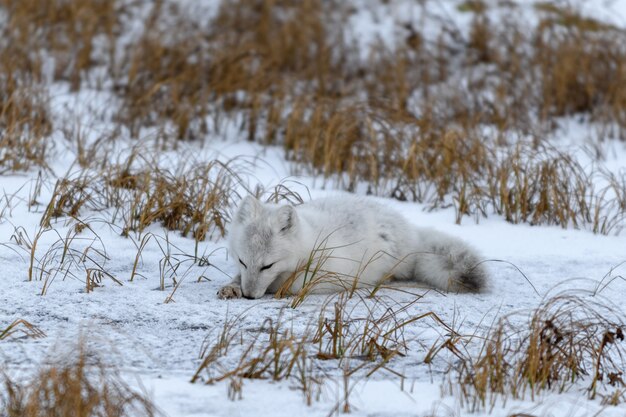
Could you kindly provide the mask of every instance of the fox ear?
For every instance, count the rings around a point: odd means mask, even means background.
[[[285,205],[287,206],[281,206],[277,211],[277,222],[280,233],[286,233],[294,229],[297,221],[297,215],[296,211],[293,206]]]
[[[261,203],[255,198],[251,196],[246,196],[243,200],[239,207],[236,217],[237,221],[242,222],[256,218],[260,213],[262,209]]]

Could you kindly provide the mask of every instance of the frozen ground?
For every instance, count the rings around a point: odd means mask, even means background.
[[[87,294],[84,280],[58,277],[52,282],[28,280],[29,253],[15,243],[18,230],[31,239],[37,234],[44,205],[27,205],[37,183],[38,171],[0,177],[0,210],[5,210],[0,222],[0,328],[19,317],[37,326],[47,334],[47,338],[12,338],[0,344],[0,361],[8,372],[28,372],[53,357],[67,354],[81,337],[108,361],[117,365],[132,384],[143,387],[162,410],[171,417],[212,416],[273,416],[328,415],[343,401],[342,371],[334,360],[318,364],[325,377],[318,399],[309,407],[291,381],[244,380],[241,399],[228,399],[228,381],[210,385],[188,383],[198,366],[205,341],[210,342],[228,319],[237,318],[237,328],[254,332],[268,317],[276,319],[280,313],[297,334],[317,319],[326,296],[311,296],[297,309],[288,308],[290,300],[276,300],[269,296],[259,300],[217,300],[216,292],[237,270],[227,255],[224,240],[201,242],[199,252],[206,255],[211,264],[203,267],[183,262],[177,289],[168,279],[165,290],[160,290],[160,266],[168,246],[173,257],[185,261],[195,250],[193,240],[155,225],[148,230],[155,235],[143,251],[136,278],[129,282],[140,237],[120,238],[119,229],[102,221],[104,213],[82,213],[93,229],[84,231],[74,245],[80,249],[92,244],[104,254],[101,260],[122,286],[105,277],[102,286]],[[626,288],[626,234],[602,236],[587,231],[511,224],[496,216],[474,222],[467,217],[461,226],[455,225],[453,208],[430,212],[418,204],[380,199],[418,225],[433,227],[464,239],[481,250],[490,272],[490,289],[482,295],[443,294],[423,288],[385,289],[379,294],[394,306],[420,299],[407,310],[406,315],[418,315],[432,311],[462,335],[485,331],[496,318],[511,312],[536,307],[544,297],[566,290],[577,290],[615,305],[623,317]],[[387,371],[376,372],[371,378],[356,377],[350,382],[352,415],[363,416],[463,415],[470,412],[447,389],[445,372],[455,357],[443,353],[427,366],[423,361],[429,348],[446,334],[433,320],[423,319],[406,327],[407,357],[395,357],[388,366],[404,378]],[[338,193],[318,178],[294,176],[280,149],[263,147],[238,140],[235,126],[208,140],[202,148],[184,144],[177,150],[161,154],[162,167],[175,166],[190,157],[199,162],[218,158],[225,161],[237,157],[246,168],[245,181],[250,188],[260,183],[266,190],[284,182],[307,199]],[[587,399],[584,386],[562,394],[543,395],[534,401],[509,401],[495,406],[492,415],[528,414],[561,416],[624,415],[626,406],[608,407]],[[84,91],[77,95],[68,94],[64,85],[56,85],[52,104],[60,121],[77,112],[96,133],[107,126],[86,115],[88,106],[100,115],[108,100],[101,93]],[[64,176],[74,158],[72,147],[57,137],[57,161],[52,167],[53,175],[46,175],[38,201],[47,202],[57,177]],[[61,218],[42,236],[34,256],[39,260],[71,227]],[[626,144],[609,142],[602,145],[607,151],[606,167],[618,173],[626,161]],[[569,129],[561,131],[561,139],[570,146],[583,146],[589,127],[564,120]],[[616,11],[624,10],[624,2],[596,1],[592,12],[623,22]],[[131,141],[116,145],[118,154],[126,152]],[[441,9],[453,14],[452,2],[442,1]],[[373,27],[363,18],[357,32]],[[364,313],[367,303],[356,307],[356,315]],[[385,8],[405,17],[402,9]],[[475,353],[478,344],[467,349]],[[164,302],[173,293],[172,302]]]
[[[164,292],[159,290],[159,264],[165,255],[153,239],[145,248],[139,270],[140,277],[128,283],[137,249],[134,240],[120,237],[118,231],[96,220],[99,214],[93,212],[91,224],[108,256],[106,267],[124,286],[104,278],[103,286],[88,295],[81,280],[56,278],[50,285],[45,296],[40,295],[45,282],[27,282],[28,254],[16,247],[11,239],[15,227],[20,226],[32,236],[36,233],[43,207],[25,210],[33,174],[7,177],[2,180],[3,191],[9,196],[21,188],[12,206],[12,215],[0,224],[0,234],[7,245],[0,247],[3,272],[0,282],[0,323],[8,323],[17,318],[22,318],[40,327],[48,336],[42,339],[14,339],[3,342],[0,352],[6,368],[27,369],[67,350],[81,337],[131,376],[138,376],[157,404],[171,416],[202,416],[327,414],[341,398],[341,371],[336,364],[325,363],[323,370],[328,376],[320,401],[307,408],[300,392],[292,389],[290,382],[244,381],[242,400],[228,400],[226,382],[208,386],[188,383],[198,365],[204,340],[215,336],[226,320],[240,315],[238,328],[254,330],[268,317],[276,318],[281,311],[297,331],[302,331],[317,318],[316,312],[326,299],[322,296],[309,297],[298,309],[285,308],[290,300],[275,300],[268,296],[261,300],[218,301],[216,292],[235,272],[235,266],[227,259],[223,241],[201,243],[199,252],[208,254],[212,267],[191,266],[173,297],[174,302],[163,303],[173,288],[169,281]],[[502,260],[507,262],[488,262],[492,282],[488,292],[480,295],[442,294],[420,288],[409,288],[410,293],[424,296],[406,312],[412,316],[432,311],[462,334],[470,334],[487,328],[496,316],[539,305],[542,297],[567,288],[593,290],[617,276],[599,295],[620,306],[626,293],[625,266],[619,266],[626,258],[626,240],[624,236],[602,236],[583,231],[509,224],[498,218],[481,219],[477,225],[467,218],[462,226],[454,225],[453,209],[427,212],[418,204],[381,200],[395,208],[416,224],[431,226],[463,238],[480,249],[485,259]],[[425,415],[434,410],[459,410],[454,397],[440,397],[445,371],[453,358],[443,354],[430,365],[422,363],[428,348],[439,340],[442,330],[430,319],[411,324],[406,330],[409,349],[407,357],[394,359],[389,366],[406,377],[402,391],[400,377],[381,371],[368,380],[357,378],[351,399],[355,415]],[[244,143],[220,141],[211,144],[225,159],[234,154],[247,156],[259,164],[251,178],[268,186],[290,177],[287,164],[280,162],[281,151]],[[588,415],[579,409],[600,410],[601,405],[587,401],[582,387],[558,400],[551,397],[540,401],[550,415]],[[171,231],[168,236],[174,253],[194,254],[194,242]],[[399,303],[413,301],[417,296],[388,289],[379,294]],[[336,192],[319,189],[310,178],[290,178],[310,186],[312,198]],[[42,239],[37,253],[40,257],[59,237],[49,231]],[[508,402],[505,410],[534,408],[535,404],[517,404]],[[66,232],[62,220],[53,226],[63,236]],[[150,232],[165,237],[165,231],[155,225]],[[536,288],[537,293],[517,269],[521,270]],[[606,412],[624,413],[621,407]],[[623,148],[617,159],[623,158],[626,152]],[[495,415],[505,412],[496,408]],[[46,202],[44,189],[41,200]],[[563,403],[572,405],[565,410]],[[202,153],[212,155],[206,148]]]

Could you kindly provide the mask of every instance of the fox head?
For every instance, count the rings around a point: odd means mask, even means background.
[[[242,202],[229,228],[229,243],[232,256],[238,264],[241,275],[241,288],[244,297],[254,299],[262,297],[270,286],[282,273],[295,271],[297,265],[297,257],[292,255],[298,246],[298,232],[299,220],[295,209],[291,206],[282,206],[267,204],[263,204],[255,198],[248,196]]]

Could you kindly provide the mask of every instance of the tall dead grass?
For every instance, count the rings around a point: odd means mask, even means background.
[[[351,191],[364,184],[370,192],[425,203],[435,207],[455,205],[458,223],[465,216],[485,216],[494,212],[513,222],[583,227],[602,233],[618,232],[623,218],[623,201],[615,198],[614,182],[607,181],[606,189],[595,188],[595,178],[604,174],[577,164],[576,156],[551,150],[548,139],[560,117],[585,113],[610,136],[622,136],[625,105],[623,97],[624,31],[582,16],[573,8],[539,5],[540,23],[519,22],[505,17],[500,23],[491,17],[492,8],[512,5],[473,7],[463,11],[474,14],[467,34],[445,21],[435,41],[410,24],[392,47],[377,42],[367,52],[341,28],[354,11],[344,4],[309,0],[303,2],[258,0],[224,3],[208,25],[198,24],[184,13],[166,14],[162,3],[155,7],[138,42],[129,46],[127,65],[121,68],[120,95],[124,103],[119,118],[136,136],[141,126],[173,125],[179,138],[196,139],[235,115],[243,138],[284,145],[288,158]],[[511,15],[507,10],[500,10],[501,16]]]
[[[0,329],[0,341],[14,337],[17,335],[36,338],[45,337],[45,333],[40,329],[38,327],[23,319],[16,319],[4,329]]]
[[[3,26],[5,34],[10,36],[4,39],[23,52],[37,56],[39,60],[50,59],[53,67],[53,79],[68,82],[72,91],[79,91],[83,77],[88,70],[99,65],[106,66],[114,62],[115,39],[120,33],[120,20],[125,12],[121,1],[95,0],[1,0],[0,10],[6,14],[6,21]],[[32,76],[44,76],[40,72],[41,68],[33,68]]]
[[[143,394],[129,387],[115,371],[100,364],[93,364],[92,357],[80,348],[73,360],[43,366],[37,373],[26,382],[21,379],[14,379],[3,373],[0,391],[0,406],[4,417],[51,417],[55,416],[100,417],[153,416],[159,415],[149,399]]]
[[[107,212],[107,219],[114,224],[119,219],[123,220],[122,235],[127,235],[131,232],[141,232],[154,223],[159,223],[167,229],[180,231],[184,236],[190,236],[197,241],[224,236],[226,224],[229,218],[229,209],[235,197],[233,187],[240,179],[228,166],[216,160],[187,168],[183,167],[181,172],[174,172],[149,163],[144,168],[137,168],[132,164],[137,155],[132,155],[124,163],[107,166],[104,173],[84,171],[76,177],[59,179],[41,220],[42,226],[49,227],[52,219],[64,216],[76,218],[86,212]]]
[[[541,392],[547,390],[562,392],[576,386],[585,389],[590,400],[600,395],[607,403],[620,402],[624,392],[623,370],[625,357],[624,342],[624,324],[619,313],[600,300],[568,293],[546,299],[538,308],[530,312],[527,321],[519,320],[520,313],[503,317],[491,330],[485,339],[479,354],[475,359],[465,359],[460,362],[459,384],[465,405],[472,409],[493,409],[497,399],[536,397]]]
[[[120,35],[120,19],[125,12],[119,1],[85,0],[1,0],[0,13],[2,19],[0,53],[0,172],[24,170],[34,166],[46,167],[52,143],[51,135],[53,126],[48,105],[48,81],[61,81],[69,83],[71,91],[78,91],[83,80],[90,70],[99,66],[108,67],[114,62],[116,37]]]
[[[289,320],[286,306],[273,318],[267,318],[260,327],[248,328],[242,325],[246,315],[226,319],[221,327],[215,329],[207,336],[201,350],[202,360],[191,381],[211,384],[223,381],[229,381],[229,395],[232,400],[242,396],[243,382],[248,379],[261,379],[290,382],[303,393],[303,398],[308,405],[318,398],[325,383],[332,382],[343,386],[343,395],[336,409],[350,410],[349,397],[355,382],[379,372],[385,372],[402,379],[402,374],[393,368],[394,361],[408,353],[410,343],[416,341],[404,335],[406,331],[417,322],[432,321],[433,327],[449,334],[457,334],[433,312],[415,313],[416,302],[399,303],[382,297],[366,298],[360,292],[356,298],[344,293],[328,297],[320,309],[313,311],[314,321],[302,326],[294,326],[294,319]],[[336,373],[329,372],[333,367],[340,371],[342,380],[335,380]]]
[[[574,7],[550,1],[536,4],[537,22],[523,22],[510,2],[469,2],[458,9],[472,17],[468,28],[460,28],[451,20],[437,20],[438,33],[427,32],[411,21],[397,27],[394,42],[360,43],[346,27],[356,11],[344,2],[315,0],[240,0],[222,3],[215,14],[204,20],[181,7],[159,0],[142,8],[132,3],[100,0],[76,1],[2,0],[0,7],[6,18],[2,82],[7,82],[6,97],[0,97],[0,123],[7,127],[0,143],[3,164],[11,170],[46,164],[50,126],[44,100],[35,94],[46,63],[53,62],[53,80],[67,81],[75,92],[88,77],[105,68],[120,104],[113,122],[134,137],[141,137],[143,128],[155,129],[164,140],[202,138],[235,125],[242,138],[283,146],[289,159],[299,163],[295,166],[319,175],[348,190],[366,189],[370,193],[425,203],[432,207],[455,207],[459,223],[465,216],[481,217],[496,213],[509,221],[588,228],[601,234],[620,231],[624,216],[623,179],[578,163],[578,155],[552,150],[549,140],[562,117],[585,117],[597,127],[602,138],[623,138],[626,125],[626,30],[585,16]],[[187,225],[154,213],[149,215],[183,230]],[[417,12],[434,21],[427,2],[415,7]],[[142,19],[142,28],[131,31],[126,16]],[[16,76],[34,81],[12,88]],[[85,154],[76,157],[85,166]]]
[[[31,165],[38,165],[45,166],[50,145],[47,136],[52,132],[46,93],[37,74],[41,63],[31,57],[27,51],[21,50],[19,45],[14,45],[10,41],[0,42],[0,174],[8,172],[28,169]]]
[[[301,336],[290,329],[282,311],[275,319],[267,318],[258,330],[248,333],[236,326],[239,318],[225,321],[217,336],[202,347],[202,361],[191,380],[192,383],[203,381],[208,384],[223,381],[230,381],[229,395],[232,400],[241,395],[244,379],[268,379],[276,381],[285,380],[295,381],[297,387],[302,390],[305,400],[310,404],[316,390],[322,382],[313,367],[308,351],[310,336],[306,331]]]
[[[341,44],[331,45],[328,38],[329,26],[323,23],[328,6],[316,0],[271,2],[263,0],[237,1],[221,5],[218,15],[207,25],[200,24],[183,12],[178,12],[158,1],[146,22],[145,30],[137,42],[129,46],[126,59],[120,70],[120,88],[123,104],[119,114],[120,120],[129,127],[132,135],[138,135],[140,126],[162,125],[167,122],[174,125],[178,139],[192,139],[205,135],[211,118],[214,126],[219,124],[219,114],[233,110],[242,114],[242,129],[249,140],[263,138],[270,142],[277,136],[290,92],[296,83],[315,84],[324,90]]]

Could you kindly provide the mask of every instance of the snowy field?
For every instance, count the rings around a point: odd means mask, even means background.
[[[129,282],[139,242],[124,238],[107,224],[99,225],[95,213],[92,223],[99,247],[106,249],[106,266],[124,285],[105,279],[92,293],[85,293],[85,283],[71,278],[57,277],[53,282],[27,281],[28,253],[16,249],[11,238],[17,226],[32,236],[38,232],[41,210],[24,210],[32,182],[23,176],[3,177],[4,192],[18,195],[12,216],[3,222],[1,232],[7,239],[0,253],[3,261],[2,300],[2,323],[21,317],[45,331],[45,339],[13,339],[2,342],[2,357],[7,370],[26,369],[49,360],[50,355],[66,354],[81,337],[98,352],[125,371],[130,379],[138,378],[159,407],[171,416],[254,415],[324,415],[342,401],[341,368],[335,363],[322,363],[326,377],[320,401],[307,408],[301,392],[291,389],[292,383],[244,380],[241,400],[229,401],[227,382],[205,385],[188,383],[198,366],[203,344],[217,335],[227,320],[235,318],[238,329],[258,329],[267,317],[276,319],[281,313],[295,331],[303,331],[317,320],[317,312],[326,301],[326,296],[311,296],[297,309],[289,308],[289,299],[276,300],[268,295],[260,300],[217,300],[216,292],[238,270],[226,253],[224,240],[200,243],[200,251],[208,256],[211,266],[185,265],[184,277],[169,303],[164,302],[174,289],[169,282],[164,291],[159,290],[160,263],[165,255],[156,240],[145,247],[137,276]],[[456,235],[476,246],[488,261],[490,280],[486,294],[444,294],[422,288],[384,289],[379,294],[390,306],[419,300],[405,312],[412,316],[432,311],[462,335],[487,330],[497,316],[538,306],[544,297],[569,289],[607,299],[623,312],[626,241],[623,236],[599,236],[586,231],[509,224],[498,218],[482,219],[477,225],[468,220],[461,226],[454,225],[454,210],[425,211],[419,204],[382,200],[418,225],[425,225]],[[452,356],[443,354],[428,365],[422,363],[429,349],[447,335],[433,320],[424,319],[405,328],[408,356],[395,358],[389,365],[404,378],[383,370],[369,378],[355,378],[351,401],[355,415],[443,415],[464,413],[453,397],[440,395]],[[624,408],[606,408],[585,398],[585,386],[557,397],[549,395],[534,402],[510,403],[493,411],[496,416],[521,410],[542,415],[591,415],[601,410],[609,415],[622,415]],[[284,178],[310,185],[311,198],[333,195],[337,192],[319,189],[310,178],[289,176],[288,165],[280,161],[280,151],[239,143],[219,143],[221,154],[245,155],[260,162],[254,177],[267,185]],[[174,258],[194,254],[194,242],[156,226],[149,231],[161,240],[169,239]],[[40,239],[40,254],[60,238],[52,231]],[[68,229],[60,220],[54,229],[63,237]],[[91,244],[95,235],[85,234],[83,245]],[[45,285],[49,285],[45,296],[40,295]]]
[[[267,319],[296,336],[315,335],[321,317],[332,317],[337,296],[310,295],[293,309],[294,298],[276,299],[269,294],[258,300],[218,300],[216,292],[237,273],[237,265],[228,255],[226,240],[218,236],[198,242],[155,223],[143,231],[122,236],[123,222],[114,209],[90,210],[89,205],[79,210],[79,221],[66,216],[51,219],[49,228],[41,223],[59,178],[80,176],[79,149],[56,128],[49,136],[54,145],[48,158],[49,168],[4,173],[0,178],[0,329],[21,318],[44,332],[46,337],[28,337],[19,333],[0,341],[0,362],[5,373],[26,379],[38,367],[73,356],[80,340],[103,362],[119,370],[128,384],[145,392],[163,414],[172,417],[213,416],[304,416],[333,415],[348,411],[355,416],[410,416],[513,415],[558,416],[625,415],[626,405],[604,405],[601,395],[588,400],[589,379],[583,378],[564,391],[548,390],[519,400],[498,398],[492,406],[475,411],[462,398],[455,378],[459,357],[444,347],[426,363],[433,350],[455,335],[464,336],[457,346],[465,356],[474,358],[480,353],[482,339],[500,318],[515,312],[512,323],[524,327],[531,311],[557,294],[571,294],[609,307],[618,320],[626,320],[626,232],[617,226],[607,236],[582,228],[508,223],[501,215],[465,216],[458,226],[454,207],[430,209],[430,205],[369,196],[396,210],[415,225],[432,227],[463,239],[478,248],[489,272],[488,290],[479,294],[442,293],[419,285],[383,287],[372,299],[361,293],[344,303],[352,319],[379,317],[392,310],[395,320],[412,320],[401,329],[399,352],[381,367],[357,355],[339,360],[310,359],[307,371],[314,379],[309,405],[297,377],[280,380],[229,377],[207,384],[202,383],[235,366],[244,348],[255,337],[267,338]],[[125,133],[90,157],[123,162],[135,146],[147,161],[156,160],[160,169],[178,170],[219,160],[237,171],[238,181],[229,185],[241,196],[256,188],[266,198],[281,183],[306,200],[345,193],[330,180],[311,174],[286,158],[283,148],[247,141],[234,118],[200,141],[180,142],[174,147],[152,147],[156,135],[147,127],[136,140]],[[50,83],[50,107],[55,125],[83,129],[86,144],[97,142],[110,127],[116,100],[110,87],[96,88],[87,83],[76,93],[65,82]],[[615,174],[625,175],[626,142],[617,140],[594,141],[597,128],[582,117],[562,118],[552,135],[552,146],[574,152],[584,166],[592,164]],[[353,35],[365,44],[378,38],[389,39],[407,17],[421,24],[420,8],[408,0],[360,3],[350,21]],[[626,1],[597,0],[583,3],[583,11],[626,29]],[[227,326],[234,336],[215,367],[201,371],[195,384],[190,381]],[[433,1],[435,13],[457,21],[461,29],[469,18],[458,10],[457,1]],[[519,13],[533,19],[531,1],[522,3]],[[591,143],[605,157],[591,162],[588,150]],[[318,353],[318,343],[306,345],[311,359]],[[206,13],[213,13],[218,5],[206,0]],[[609,386],[598,389],[602,395],[613,392]],[[365,195],[366,185],[357,186],[357,193]],[[234,211],[238,198],[227,208]]]

